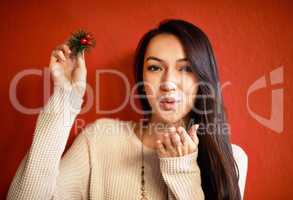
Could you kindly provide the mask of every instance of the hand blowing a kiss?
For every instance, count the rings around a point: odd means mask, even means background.
[[[169,131],[169,133],[164,133],[162,139],[158,139],[156,142],[156,150],[158,154],[159,157],[177,157],[182,156],[193,153],[193,152],[197,151],[198,139],[196,132],[198,128],[198,124],[195,124],[190,128],[188,132],[181,126],[180,125],[177,129],[176,127],[172,127]]]

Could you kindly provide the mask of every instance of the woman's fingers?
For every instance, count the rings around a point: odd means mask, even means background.
[[[194,125],[189,129],[188,133],[192,140],[197,146],[199,141],[199,139],[198,141],[197,132],[199,125],[200,124],[196,124]]]
[[[177,130],[181,140],[182,144],[183,144],[182,149],[182,153],[185,155],[189,153],[189,148],[190,138],[188,138],[188,136],[184,128],[182,127],[178,127]]]
[[[72,52],[69,47],[68,43],[65,42],[54,49],[51,54],[50,59],[50,63],[49,67],[51,70],[53,77],[54,85],[56,86],[72,88],[76,92],[77,92],[79,96],[83,97],[85,93],[86,89],[86,79],[87,73],[84,56],[84,51],[81,52],[73,56]]]
[[[69,58],[71,51],[69,47],[66,43],[64,43],[56,47],[56,51],[57,50],[63,51],[61,52],[66,56],[64,57]]]
[[[54,50],[51,52],[50,59],[50,65],[57,62],[58,60],[58,59],[54,53],[55,53]]]
[[[60,48],[64,53],[67,58],[70,58],[71,51],[68,45],[66,44],[62,44],[60,47]]]
[[[171,140],[168,133],[166,133],[165,135],[164,133],[164,138],[163,142],[166,147],[166,149],[172,156],[176,156],[176,152],[175,147],[173,147]]]
[[[84,92],[85,94],[86,87],[86,83],[87,71],[84,56],[84,51],[80,52],[82,53],[78,53],[76,60],[77,62],[77,66],[72,74],[73,79],[73,83],[77,86],[77,88],[83,97]]]
[[[66,58],[70,58],[71,51],[68,45],[67,44],[63,44],[57,47],[52,51],[52,54],[53,58],[51,59],[58,59],[56,60],[52,60],[55,61],[64,61],[65,63],[66,59]]]
[[[183,127],[178,127],[178,129],[177,130],[180,136],[183,141],[183,145],[188,147],[188,153],[194,152],[197,148],[198,144],[198,139],[195,132],[195,135],[193,135],[193,140],[191,137]]]
[[[50,68],[54,77],[59,78],[63,76],[64,76],[64,71],[60,66],[59,64],[58,66],[58,62],[63,61],[64,61],[64,56],[63,58],[64,54],[62,57],[62,52],[59,51],[61,50],[53,50],[51,54],[50,63]]]
[[[156,141],[156,145],[157,153],[158,153],[160,157],[164,157],[166,154],[166,152],[165,148],[160,140],[158,140]]]
[[[180,127],[172,129],[173,130],[170,129],[169,133],[165,133],[163,136],[163,139],[158,142],[157,143],[157,147],[159,155],[160,156],[166,157],[170,156],[172,157],[179,156],[183,156],[196,151],[198,143],[198,138],[196,132],[198,128],[198,125],[195,125],[187,132],[184,127]]]
[[[77,62],[78,66],[83,73],[86,73],[86,67],[84,55],[84,51],[83,51],[77,55]]]
[[[55,62],[60,61],[61,61],[65,62],[66,60],[64,53],[59,49],[55,49],[57,50],[53,50],[52,55],[56,60],[55,61]]]
[[[179,135],[175,133],[171,133],[170,136],[172,143],[175,147],[180,157],[181,156],[183,155],[182,149],[182,145],[183,146],[181,142],[180,137]]]
[[[177,132],[178,132],[181,138],[182,143],[185,145],[185,144],[189,144],[191,140],[191,139],[188,134],[184,128],[180,126],[180,127],[177,128]]]

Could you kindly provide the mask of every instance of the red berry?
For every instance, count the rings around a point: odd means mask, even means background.
[[[88,40],[86,38],[82,38],[80,41],[81,44],[83,45],[87,45],[88,44]]]

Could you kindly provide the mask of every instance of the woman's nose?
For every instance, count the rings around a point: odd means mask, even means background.
[[[163,91],[169,92],[170,91],[176,90],[177,87],[175,83],[170,81],[165,81],[167,82],[162,82],[164,83],[160,84],[160,89]]]

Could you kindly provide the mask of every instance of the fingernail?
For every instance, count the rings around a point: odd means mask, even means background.
[[[184,130],[185,129],[181,126],[180,125],[177,129],[178,132],[180,132]]]
[[[196,131],[198,127],[198,124],[194,124],[192,127],[192,131]]]

